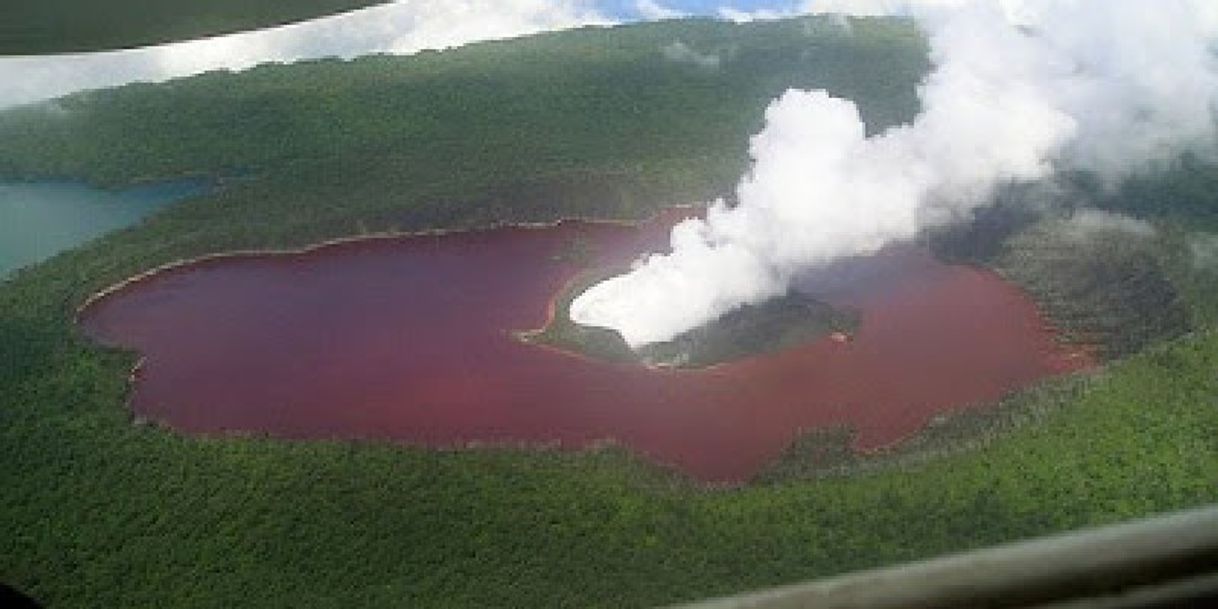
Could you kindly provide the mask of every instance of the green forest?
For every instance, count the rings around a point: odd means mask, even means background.
[[[943,255],[992,266],[1028,288],[1078,341],[1104,345],[1103,369],[1044,383],[985,409],[936,422],[924,435],[890,451],[866,456],[843,454],[844,432],[809,436],[757,480],[736,488],[709,487],[611,446],[581,451],[509,448],[431,450],[380,442],[294,442],[261,437],[197,438],[133,420],[126,406],[129,373],[139,355],[90,344],[74,327],[75,310],[90,294],[136,273],[178,260],[237,249],[283,248],[359,234],[477,226],[568,217],[641,218],[663,207],[727,194],[745,167],[747,145],[768,101],[788,87],[818,87],[857,101],[872,132],[909,120],[917,111],[916,85],[928,67],[924,39],[906,21],[799,19],[744,24],[691,20],[569,31],[411,56],[309,61],[80,94],[0,112],[0,179],[74,179],[112,188],[185,176],[215,177],[219,188],[10,277],[0,289],[0,579],[53,607],[323,607],[644,606],[690,600],[924,557],[1218,501],[1218,238],[1218,170],[1190,158],[1110,192],[1079,183],[1077,201],[1149,219],[1157,235],[1086,253],[1075,266],[1054,263],[1062,217],[990,223],[983,217],[958,234],[929,236]],[[664,50],[676,43],[720,58],[717,68],[682,62]],[[1053,305],[1053,296],[1068,293],[1097,304],[1081,311]],[[1109,281],[1079,283],[1073,268],[1100,265]]]

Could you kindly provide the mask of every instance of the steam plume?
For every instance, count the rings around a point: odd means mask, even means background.
[[[871,254],[889,242],[915,237],[922,229],[966,218],[1004,183],[1041,180],[1060,167],[1091,170],[1110,180],[1175,157],[1186,150],[1210,155],[1215,146],[1215,114],[1218,107],[1218,4],[1210,0],[940,0],[932,2],[868,2],[869,12],[880,4],[911,11],[928,35],[934,67],[919,91],[923,112],[911,123],[868,138],[855,104],[820,91],[790,90],[769,105],[764,130],[750,140],[753,167],[737,186],[737,205],[713,202],[705,220],[690,219],[672,229],[671,253],[641,259],[631,272],[594,286],[571,303],[571,318],[579,324],[616,329],[632,347],[664,341],[738,307],[782,294],[797,273],[842,257]]]

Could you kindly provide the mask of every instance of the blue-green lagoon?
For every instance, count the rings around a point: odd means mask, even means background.
[[[32,182],[26,183],[0,182],[0,280],[5,279],[17,269],[36,263],[111,231],[131,225],[152,213],[170,204],[208,191],[210,186],[207,180],[178,180],[134,187],[119,191],[102,190],[77,182]]]

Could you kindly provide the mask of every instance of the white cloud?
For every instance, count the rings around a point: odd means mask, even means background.
[[[348,58],[371,53],[409,54],[426,49],[443,49],[477,41],[507,38],[583,25],[607,25],[611,21],[594,9],[591,0],[409,0],[303,23],[212,38],[139,49],[97,53],[0,58],[0,107],[45,99],[80,90],[111,86],[137,81],[158,81],[218,69],[241,70],[263,62],[284,62],[330,56]]]
[[[820,14],[863,17],[908,14],[911,2],[933,2],[937,0],[805,0],[785,8],[763,8],[751,10],[744,10],[729,6],[722,6],[716,10],[716,14],[722,19],[738,23],[781,19],[795,16],[811,14]]]
[[[1207,270],[1218,269],[1218,234],[1201,233],[1192,236],[1189,240],[1189,245],[1193,258],[1194,268]]]
[[[1214,112],[1218,107],[1218,1],[1197,0],[975,0],[947,10],[944,2],[919,1],[914,14],[928,33],[933,70],[919,89],[923,112],[911,123],[868,137],[855,104],[822,91],[790,90],[769,105],[764,129],[750,141],[751,169],[737,184],[737,205],[715,202],[704,220],[688,220],[672,230],[670,254],[647,257],[631,272],[593,286],[571,303],[571,318],[580,324],[616,329],[631,346],[664,341],[741,306],[781,294],[798,273],[849,256],[867,255],[892,242],[914,238],[925,228],[968,216],[1003,183],[1040,181],[1060,167],[1091,170],[1112,181],[1170,160],[1185,150],[1212,155],[1218,141]],[[1136,220],[1084,212],[1072,224],[1090,235],[1097,228],[1142,236],[1153,230]]]
[[[698,52],[683,42],[678,40],[662,48],[662,52],[666,59],[678,63],[685,63],[709,70],[714,70],[720,67],[722,59],[718,54]]]
[[[909,15],[916,8],[922,8],[960,5],[972,0],[804,0],[784,8],[763,8],[751,10],[744,10],[729,6],[722,6],[715,11],[720,18],[737,23],[743,23],[762,20],[772,20],[808,14],[862,17]]]
[[[813,14],[836,14],[860,17],[900,15],[909,13],[911,6],[916,3],[920,4],[961,3],[953,0],[907,0],[806,0],[802,6],[802,12]]]
[[[1083,209],[1075,212],[1063,225],[1063,235],[1075,241],[1087,241],[1095,239],[1124,238],[1133,238],[1142,239],[1155,236],[1157,232],[1153,225],[1146,221],[1128,216],[1095,209]]]
[[[718,9],[718,13],[722,18],[737,22],[782,18],[791,16],[812,14],[821,15],[836,15],[857,17],[900,16],[932,13],[938,11],[961,8],[967,5],[993,2],[1000,5],[1010,19],[1023,21],[1028,5],[1037,0],[803,0],[790,9],[759,9],[752,11],[745,11],[726,6]]]
[[[654,0],[637,0],[635,7],[638,13],[646,20],[656,20],[675,19],[689,16],[685,13],[660,4]]]
[[[745,23],[755,21],[774,20],[794,16],[805,13],[807,11],[799,10],[759,9],[748,11],[725,6],[717,9],[717,15],[722,19],[738,23]]]

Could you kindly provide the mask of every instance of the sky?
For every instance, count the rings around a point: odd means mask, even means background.
[[[0,108],[45,100],[80,90],[108,87],[137,81],[156,82],[218,69],[240,70],[269,61],[284,62],[330,56],[349,58],[372,53],[410,54],[425,49],[442,49],[478,41],[504,38],[587,25],[601,25],[693,15],[713,16],[735,20],[783,16],[805,11],[819,0],[400,0],[391,4],[298,24],[195,41],[122,51],[27,57],[0,57]]]
[[[599,3],[603,10],[624,20],[656,18],[656,14],[648,14],[650,10],[657,6],[661,9],[665,9],[688,15],[698,15],[721,16],[722,10],[752,13],[768,11],[778,13],[792,12],[806,3],[795,0],[655,0],[651,2],[632,0],[613,0]]]

